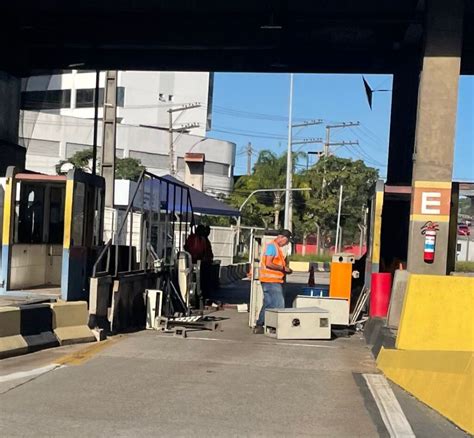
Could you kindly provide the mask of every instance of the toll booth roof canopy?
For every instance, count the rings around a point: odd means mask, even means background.
[[[193,212],[196,213],[209,215],[224,216],[237,217],[241,215],[239,210],[224,203],[184,183],[170,175],[162,176],[163,179],[182,186],[188,188],[191,200]]]

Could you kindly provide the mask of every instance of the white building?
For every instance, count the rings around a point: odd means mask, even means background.
[[[56,174],[56,165],[62,160],[69,158],[77,151],[93,147],[93,120],[31,111],[22,111],[21,117],[20,142],[27,148],[26,161],[26,169],[49,174]],[[189,152],[201,153],[205,154],[204,175],[204,191],[209,194],[228,193],[232,189],[236,147],[234,143],[195,135],[175,133],[175,166],[178,178],[184,181],[185,154]],[[169,174],[169,132],[159,129],[122,124],[117,124],[116,156],[120,158],[127,157],[137,158],[151,172],[159,176]],[[98,158],[101,154],[102,122],[98,127]]]
[[[117,158],[130,157],[139,159],[148,170],[159,175],[170,173],[169,109],[197,103],[199,107],[173,112],[172,129],[176,131],[185,126],[194,126],[182,132],[174,132],[174,167],[177,171],[177,177],[184,180],[185,166],[184,157],[187,152],[204,153],[205,159],[203,189],[210,194],[229,193],[233,183],[233,170],[235,162],[235,144],[204,137],[210,128],[212,108],[213,74],[197,72],[155,72],[119,71],[117,85]],[[54,174],[58,163],[71,157],[77,151],[92,147],[96,75],[94,71],[63,70],[47,75],[33,76],[23,81],[22,92],[22,112],[19,131],[20,142],[27,148],[26,167],[31,170]],[[98,146],[102,141],[101,125],[105,71],[99,74],[99,117]],[[192,176],[188,166],[188,177]],[[102,155],[99,147],[98,158]]]
[[[212,109],[213,74],[205,72],[157,72],[135,71],[119,71],[117,85],[117,120],[121,123],[132,125],[144,125],[169,129],[169,118],[168,109],[185,104],[200,103],[200,107],[173,114],[173,127],[176,129],[188,124],[199,125],[190,131],[193,134],[203,136],[210,129]],[[63,70],[55,74],[34,76],[24,80],[22,86],[22,109],[90,119],[94,119],[94,100],[96,81],[95,71]],[[101,72],[99,79],[99,118],[102,118],[102,108],[105,72]]]

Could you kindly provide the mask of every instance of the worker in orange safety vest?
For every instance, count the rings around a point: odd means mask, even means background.
[[[286,229],[279,232],[279,235],[271,242],[266,245],[263,252],[260,265],[259,278],[263,291],[263,304],[254,331],[255,334],[263,334],[264,330],[264,326],[265,310],[273,308],[285,308],[283,289],[283,285],[287,275],[292,273],[292,270],[287,266],[285,257],[282,248],[292,241],[292,233]]]

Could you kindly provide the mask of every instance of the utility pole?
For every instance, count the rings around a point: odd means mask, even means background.
[[[252,162],[252,158],[253,150],[251,142],[249,142],[246,149],[247,157],[247,175],[250,176],[251,174]]]
[[[344,122],[330,125],[326,125],[326,140],[324,146],[324,151],[323,155],[325,160],[330,156],[330,148],[336,146],[340,146],[359,145],[358,141],[354,142],[336,142],[330,143],[330,133],[331,129],[340,128],[346,128],[354,126],[359,126],[361,122]],[[324,196],[324,192],[326,184],[326,180],[325,176],[326,172],[326,164],[324,161],[323,166],[323,173],[322,196]]]
[[[343,146],[353,144],[358,144],[358,142],[342,142],[330,143],[330,133],[331,129],[340,128],[346,128],[360,125],[360,122],[343,122],[338,124],[326,125],[326,140],[324,144],[324,157],[328,157],[330,153],[330,146]]]
[[[175,161],[174,138],[173,132],[177,131],[183,131],[188,128],[191,128],[199,126],[199,124],[188,124],[176,129],[173,126],[173,113],[178,112],[183,112],[187,110],[201,107],[201,103],[193,103],[189,104],[186,104],[176,108],[171,108],[168,110],[169,118],[169,124],[168,128],[169,134],[169,169],[170,175],[174,176],[176,173]]]
[[[105,180],[106,184],[105,193],[105,207],[114,208],[114,193],[115,171],[116,145],[116,123],[117,101],[117,88],[118,72],[108,70],[105,75],[104,94],[103,113],[102,146],[101,169],[101,175]]]
[[[99,99],[100,74],[100,70],[96,70],[96,78],[94,96],[94,115],[93,138],[93,151],[92,170],[92,174],[96,176],[97,170],[97,148],[98,126]]]
[[[291,231],[292,227],[292,199],[291,194],[292,186],[293,168],[292,145],[292,112],[293,90],[293,74],[290,74],[290,82],[289,105],[288,135],[287,165],[286,174],[286,186],[285,207],[284,224],[284,228]]]

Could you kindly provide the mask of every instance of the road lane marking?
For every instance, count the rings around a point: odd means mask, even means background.
[[[26,378],[32,378],[46,373],[54,370],[58,368],[62,367],[62,365],[56,363],[34,369],[26,371],[12,373],[7,375],[0,376],[0,383]]]
[[[305,344],[299,343],[277,342],[256,342],[252,345],[277,346],[292,346],[303,347],[318,348],[337,349],[337,346],[324,345],[318,344]],[[201,337],[189,336],[185,339],[188,340],[211,341],[233,343],[246,344],[250,343],[247,341],[243,341],[227,339]],[[165,339],[177,339],[176,337],[170,338],[172,337],[160,337],[158,338]]]
[[[363,374],[363,376],[378,408],[383,421],[390,435],[390,437],[395,438],[401,437],[405,438],[412,437],[416,437],[405,415],[389,384],[384,376],[379,374]]]

